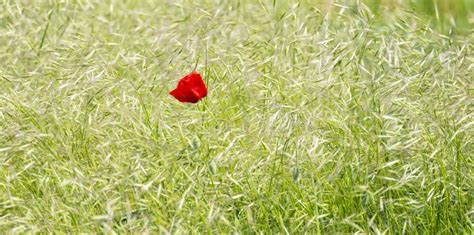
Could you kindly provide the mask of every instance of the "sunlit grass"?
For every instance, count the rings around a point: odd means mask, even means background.
[[[280,1],[247,1],[85,1],[28,3],[6,0],[0,7],[0,231],[17,233],[28,232],[85,233],[114,232],[208,233],[254,232],[305,233],[471,234],[473,225],[473,89],[474,59],[472,34],[443,35],[421,16],[409,11],[400,11],[384,17],[392,19],[381,23],[369,4],[320,6],[310,2],[298,4]],[[181,77],[196,67],[207,81],[209,96],[196,105],[181,104],[167,94]]]
[[[387,14],[395,14],[400,11],[406,11],[414,13],[428,22],[431,27],[443,33],[450,34],[461,32],[471,32],[474,27],[474,1],[470,0],[363,0],[359,1],[353,0],[349,1],[327,0],[318,0],[314,1],[307,1],[313,3],[323,10],[330,11],[334,5],[341,5],[347,7],[356,7],[362,3],[369,7],[372,13],[377,17],[377,21],[383,22],[391,20],[391,16],[387,18]]]

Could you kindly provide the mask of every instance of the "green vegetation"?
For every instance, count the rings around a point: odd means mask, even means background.
[[[43,1],[39,3],[5,0],[0,6],[0,231],[13,233],[34,232],[79,233],[119,232],[202,233],[258,232],[303,233],[473,234],[473,146],[474,128],[473,111],[474,37],[469,27],[447,36],[417,11],[385,6],[374,10],[372,5],[316,4],[310,1],[300,3],[279,1],[113,1]],[[207,83],[210,95],[197,105],[181,104],[167,94],[181,77],[193,70],[196,65]]]
[[[377,13],[381,7],[389,7],[399,9],[401,8],[412,12],[420,13],[420,16],[425,18],[431,22],[432,26],[437,29],[447,33],[453,30],[471,30],[474,26],[474,1],[470,0],[408,0],[402,1],[372,0],[370,5],[373,11]]]

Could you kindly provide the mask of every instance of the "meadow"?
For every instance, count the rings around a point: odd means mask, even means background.
[[[0,0],[0,233],[160,233],[164,234],[229,233],[345,234],[350,233],[386,234],[472,234],[474,217],[473,160],[474,34],[470,1],[451,1],[452,5],[428,5],[436,1],[292,1],[215,0],[190,1],[121,1],[117,0],[41,1]],[[202,74],[208,89],[208,96],[196,104],[182,104],[168,94],[180,78],[195,69]]]

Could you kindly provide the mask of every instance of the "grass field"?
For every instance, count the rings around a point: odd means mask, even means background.
[[[474,217],[473,196],[474,78],[474,32],[468,27],[460,32],[445,34],[415,11],[377,8],[378,16],[370,5],[333,3],[329,7],[310,1],[303,2],[234,0],[210,1],[24,1],[2,0],[0,6],[0,233],[50,232],[61,233],[260,233],[293,233],[328,234],[343,233],[432,234],[472,234]],[[198,104],[181,104],[168,94],[180,78],[195,69],[202,73],[210,94]]]

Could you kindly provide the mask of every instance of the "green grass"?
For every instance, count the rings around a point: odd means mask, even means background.
[[[311,0],[300,4],[281,1],[154,1],[51,1],[35,2],[6,0],[0,4],[0,229],[3,233],[45,232],[65,233],[133,232],[208,233],[253,232],[302,233],[473,234],[473,139],[474,129],[473,110],[474,38],[472,33],[445,36],[429,27],[430,23],[409,10],[393,12],[381,23],[364,4],[351,7],[334,4],[329,15]],[[181,104],[167,94],[181,77],[196,67],[203,74],[209,89],[209,96],[196,105]]]
[[[368,3],[374,13],[379,13],[380,8],[386,7],[398,9],[401,7],[406,10],[415,12],[419,14],[419,16],[424,18],[430,22],[431,26],[439,31],[450,34],[456,31],[462,31],[471,30],[474,26],[474,1],[470,0],[391,0],[371,0],[369,1],[363,1]],[[382,8],[381,12],[383,12]]]

